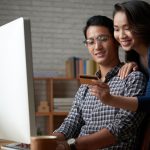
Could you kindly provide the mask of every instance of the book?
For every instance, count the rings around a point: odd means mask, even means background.
[[[94,75],[96,71],[96,63],[93,61],[95,60],[89,59],[87,60],[86,61],[86,74],[89,75]]]

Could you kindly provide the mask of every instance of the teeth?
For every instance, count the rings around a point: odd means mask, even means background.
[[[102,56],[102,54],[97,54],[97,56]]]
[[[103,53],[98,53],[95,55],[99,56],[103,56],[105,54]]]
[[[120,42],[123,43],[121,44],[125,46],[129,44],[129,42],[127,41],[125,42]]]

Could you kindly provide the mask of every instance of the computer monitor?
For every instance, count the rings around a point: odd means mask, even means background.
[[[23,18],[19,18],[15,20],[0,27],[0,139],[9,140],[22,143],[30,144],[30,137],[36,135],[35,118],[34,92],[33,87],[32,57],[31,39],[30,24],[30,20]]]

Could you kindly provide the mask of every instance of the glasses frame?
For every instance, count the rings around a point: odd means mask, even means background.
[[[113,37],[109,35],[100,35],[95,38],[92,38],[86,39],[82,42],[87,46],[94,46],[96,42],[98,42],[102,43],[106,42],[111,38],[109,37]]]

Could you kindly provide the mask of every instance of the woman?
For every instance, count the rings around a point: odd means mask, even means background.
[[[146,73],[146,74],[150,74],[150,5],[147,3],[143,1],[129,1],[119,4],[119,3],[114,6],[114,11],[113,15],[114,21],[114,35],[116,39],[127,53],[129,53],[132,51],[138,54],[139,60],[139,62],[137,62]],[[90,87],[91,93],[92,94],[98,97],[102,100],[103,103],[117,107],[130,110],[131,111],[139,111],[150,112],[150,79],[148,82],[145,96],[130,97],[116,96],[110,94],[109,92],[109,88],[106,83],[102,83],[100,84],[95,81],[95,86]]]
[[[132,61],[136,61],[138,65],[148,76],[149,78],[150,73],[150,5],[147,3],[143,1],[129,1],[120,4],[116,4],[114,7],[114,11],[113,15],[114,21],[114,36],[119,43],[126,52],[127,56],[131,56],[130,53],[134,54],[134,57],[127,57],[127,58],[130,62],[133,58],[137,58],[136,59]],[[104,103],[113,106],[121,108],[130,110],[131,111],[139,111],[150,112],[150,79],[149,79],[147,85],[146,93],[145,96],[129,97],[118,96],[112,95],[109,92],[109,88],[107,84],[103,83],[97,83],[95,80],[95,86],[90,87],[91,93],[92,94],[98,97]],[[150,130],[148,122],[146,122],[147,128],[145,133],[144,134],[144,139],[142,145],[142,150],[148,150],[150,147],[150,135],[149,137]],[[130,63],[130,65],[127,64],[125,67],[127,71],[123,71],[123,74],[127,75],[132,67],[133,68],[135,69],[136,64]],[[122,76],[122,72],[118,73]],[[126,67],[128,65],[129,69]],[[136,53],[136,57],[135,56]]]

